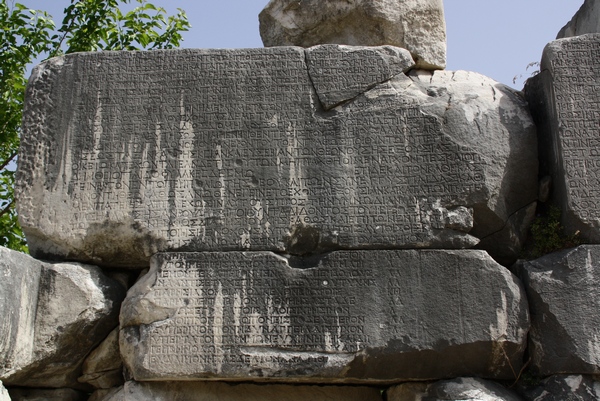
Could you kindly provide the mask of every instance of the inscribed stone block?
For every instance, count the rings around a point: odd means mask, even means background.
[[[150,272],[130,290],[121,310],[121,351],[124,361],[137,380],[188,380],[214,378],[229,380],[277,380],[311,382],[379,382],[460,376],[468,373],[484,377],[513,378],[513,371],[521,366],[528,328],[527,302],[519,282],[508,270],[495,262],[484,251],[384,250],[378,251],[338,251],[313,259],[285,258],[269,252],[161,253],[153,257]]]
[[[528,81],[525,90],[534,117],[539,126],[540,140],[540,149],[544,150],[540,155],[540,166],[543,174],[551,174],[553,181],[553,191],[551,200],[561,207],[562,213],[562,223],[569,235],[577,233],[586,242],[600,243],[600,34],[591,34],[554,41],[548,44],[543,53],[540,74]]]

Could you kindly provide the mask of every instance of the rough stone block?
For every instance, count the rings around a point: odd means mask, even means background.
[[[259,16],[261,38],[265,46],[296,46],[309,47],[321,44],[337,44],[357,46],[371,46],[390,45],[408,49],[416,60],[418,68],[435,69],[443,69],[446,65],[446,30],[442,0],[400,0],[378,1],[373,0],[337,1],[304,0],[300,1],[284,0],[271,0]]]
[[[537,153],[535,129],[524,101],[514,91],[478,74],[436,72],[426,82],[399,74],[327,112],[320,105],[319,96],[340,90],[340,79],[327,82],[330,70],[306,66],[306,53],[331,51],[331,59],[339,59],[338,76],[373,84],[391,74],[389,65],[403,66],[403,53],[389,48],[346,50],[326,45],[318,49],[282,48],[234,50],[194,50],[75,54],[49,60],[36,68],[28,86],[17,181],[19,217],[32,253],[37,257],[75,260],[107,266],[142,267],[156,251],[267,250],[296,254],[307,254],[339,249],[392,248],[468,248],[505,227],[508,217],[537,199]],[[341,91],[336,97],[354,96]]]
[[[116,327],[108,336],[85,360],[83,366],[83,375],[77,379],[82,383],[87,383],[91,385],[95,388],[107,389],[120,386],[124,383],[123,370],[123,366],[119,349],[119,331]]]
[[[558,39],[576,36],[591,33],[600,33],[600,0],[585,0],[584,3],[568,24],[567,24],[558,32],[557,39]]]
[[[131,288],[121,310],[121,351],[125,364],[137,380],[187,380],[213,378],[232,380],[275,380],[317,382],[388,382],[402,380],[453,377],[469,373],[484,377],[511,378],[521,365],[529,323],[526,299],[518,281],[508,270],[495,262],[484,251],[441,251],[338,251],[313,259],[285,258],[269,252],[166,253],[153,256],[150,272]]]
[[[526,400],[531,401],[595,401],[600,400],[600,383],[596,381],[591,376],[573,375],[569,376],[565,375],[557,375],[546,378],[542,381],[540,385],[536,386],[525,391],[523,394]]]
[[[600,298],[598,277],[600,277],[600,246],[592,245],[584,245],[573,249],[548,255],[533,261],[519,263],[518,270],[526,288],[530,305],[532,324],[529,340],[529,353],[532,359],[531,366],[535,373],[544,376],[561,373],[583,373],[596,374],[600,373]]]
[[[432,383],[408,383],[395,386],[387,390],[386,395],[386,401],[427,401],[431,400],[466,401],[523,401],[521,397],[516,393],[497,383],[492,381],[469,377],[467,378],[460,378]]]
[[[53,387],[77,387],[83,359],[118,323],[119,306],[126,293],[120,285],[104,276],[98,267],[78,264],[51,264],[40,262],[24,254],[0,247],[0,314],[4,317],[0,329],[0,379],[8,386]]]
[[[297,401],[383,401],[378,389],[374,388],[351,386],[299,386],[277,385],[262,386],[250,384],[202,383],[177,382],[165,383],[140,383],[131,381],[126,383],[123,390],[105,401],[145,401],[149,400],[160,401],[170,401],[174,399],[178,401],[277,401],[282,400]]]
[[[546,150],[540,154],[540,168],[543,175],[552,175],[553,191],[551,200],[562,208],[562,223],[569,235],[579,232],[580,237],[587,242],[600,243],[600,164],[600,142],[598,134],[600,127],[600,102],[597,97],[600,92],[600,74],[598,70],[600,63],[600,34],[591,34],[553,41],[547,45],[544,50],[539,74],[527,82],[525,92],[534,117],[539,126],[540,148]]]

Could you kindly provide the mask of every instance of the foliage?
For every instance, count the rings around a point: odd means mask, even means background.
[[[0,104],[0,140],[3,145],[0,149],[0,245],[23,251],[27,250],[25,240],[17,220],[13,188],[14,182],[14,167],[18,152],[20,128],[26,83],[26,70],[34,61],[64,54],[83,51],[110,50],[165,49],[179,46],[182,40],[181,33],[188,30],[190,25],[184,12],[180,9],[177,15],[167,17],[165,10],[143,0],[135,0],[138,6],[126,13],[121,12],[121,6],[129,4],[132,0],[71,0],[71,4],[65,9],[61,25],[57,28],[50,15],[42,11],[30,9],[19,3],[9,5],[6,0],[0,0],[0,90],[2,97]]]
[[[574,247],[580,244],[577,231],[574,235],[566,235],[560,222],[561,218],[561,210],[556,206],[550,205],[544,213],[537,216],[533,222],[530,229],[531,246],[529,248],[527,258],[534,259],[546,254],[558,251],[564,249]]]

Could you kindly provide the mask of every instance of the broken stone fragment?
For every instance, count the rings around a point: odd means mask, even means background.
[[[600,0],[585,0],[583,4],[573,17],[570,22],[565,25],[559,32],[556,39],[560,39],[570,37],[591,33],[600,33]]]
[[[352,99],[377,85],[383,83],[396,75],[406,72],[416,64],[407,50],[391,46],[369,47],[342,46],[336,45],[321,45],[306,49],[308,72],[318,97],[324,109],[328,110],[337,105]]]
[[[41,262],[21,253],[0,247],[0,314],[4,317],[0,330],[0,377],[6,386],[51,387],[76,387],[81,386],[77,381],[84,358],[118,323],[119,304],[126,294],[120,285],[104,276],[99,268],[87,265],[63,263],[51,264]]]
[[[529,353],[531,357],[531,367],[536,375],[545,376],[562,373],[585,374],[598,374],[600,369],[600,296],[598,292],[600,273],[600,245],[583,245],[576,248],[547,255],[532,261],[518,263],[517,270],[523,281],[527,292],[530,305],[532,324],[529,340]]]
[[[271,0],[259,16],[261,38],[266,47],[277,46],[294,46],[309,47],[322,44],[338,44],[356,46],[374,46],[389,45],[404,48],[411,52],[419,68],[432,69],[443,69],[446,65],[446,30],[442,0],[393,0],[384,2],[372,0],[338,1],[304,0],[300,1],[286,0]]]
[[[107,389],[120,386],[124,383],[123,372],[123,366],[119,349],[119,331],[116,327],[108,336],[85,360],[83,366],[83,375],[77,380],[82,383],[87,383],[91,385],[95,388]]]
[[[153,256],[150,272],[131,288],[121,310],[121,351],[125,364],[136,380],[198,380],[217,377],[226,380],[370,383],[452,377],[469,373],[484,377],[509,379],[514,377],[513,369],[520,369],[529,325],[527,303],[519,282],[508,270],[495,262],[483,251],[465,250],[453,251],[419,250],[383,251],[339,251],[309,259],[285,258],[269,252],[164,253]]]
[[[407,383],[392,387],[386,391],[386,401],[419,401],[423,400],[472,401],[524,401],[518,394],[495,382],[478,378],[467,377],[441,381],[432,383]]]
[[[400,73],[411,64],[403,51],[392,47],[350,49],[338,46],[320,46],[311,50],[294,47],[232,50],[190,50],[75,54],[49,60],[37,67],[29,81],[17,181],[19,215],[33,256],[57,260],[69,259],[111,267],[146,267],[150,256],[159,251],[272,251],[305,256],[340,249],[438,248],[468,248],[509,226],[519,233],[527,220],[506,223],[515,214],[537,198],[537,151],[535,129],[524,100],[514,91],[476,73],[437,71],[430,75]],[[337,106],[326,112],[320,102]],[[181,86],[181,74],[191,83]],[[136,92],[135,101],[125,91]]]

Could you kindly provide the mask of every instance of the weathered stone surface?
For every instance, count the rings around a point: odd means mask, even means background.
[[[560,373],[600,373],[600,295],[598,291],[600,274],[600,246],[584,245],[573,249],[547,255],[531,262],[520,262],[518,269],[527,291],[532,317],[529,352],[531,356],[531,366],[535,373],[544,376]]]
[[[308,71],[318,97],[324,109],[328,110],[341,103],[354,98],[375,86],[388,80],[394,76],[407,71],[416,64],[407,50],[392,46],[370,47],[341,46],[337,45],[321,45],[306,50]]]
[[[77,380],[82,383],[87,383],[96,388],[108,389],[114,387],[118,387],[124,383],[123,372],[123,366],[119,349],[119,331],[116,327],[108,336],[85,360],[83,366],[83,375]]]
[[[59,389],[36,389],[14,388],[9,389],[10,396],[12,401],[86,401],[88,397],[86,393],[67,388]]]
[[[137,380],[185,380],[216,377],[233,380],[288,380],[312,382],[378,382],[459,376],[468,373],[486,377],[511,378],[521,365],[528,327],[527,302],[517,279],[482,251],[405,251],[338,251],[313,259],[285,258],[269,252],[186,253],[160,254],[153,257],[150,272],[130,290],[121,310],[121,350],[125,364]]]
[[[492,381],[469,377],[467,378],[460,378],[432,383],[408,383],[395,386],[387,390],[386,395],[386,401],[420,401],[424,400],[473,401],[524,401],[519,395],[503,386]]]
[[[537,199],[537,165],[535,129],[523,100],[512,90],[478,74],[436,72],[427,80],[401,74],[327,113],[320,106],[310,79],[320,81],[314,68],[310,78],[303,48],[273,48],[238,50],[196,50],[77,54],[49,60],[34,70],[28,90],[18,171],[19,214],[32,253],[38,257],[61,258],[112,266],[146,266],[151,255],[159,250],[269,250],[300,255],[338,249],[393,248],[466,248],[503,228],[510,215]],[[345,70],[349,76],[360,75],[354,65]]]
[[[556,375],[543,380],[541,384],[524,392],[525,399],[529,401],[595,401],[600,400],[600,383],[595,381],[592,377],[579,375],[566,376],[562,375]]]
[[[576,36],[591,33],[600,33],[600,0],[585,0],[584,3],[568,24],[567,24],[558,32],[557,39],[558,39]]]
[[[106,401],[145,401],[149,400],[160,401],[170,401],[174,399],[178,401],[274,401],[285,400],[294,401],[298,400],[325,401],[383,401],[379,390],[374,388],[351,386],[302,386],[274,385],[264,386],[248,384],[231,384],[211,382],[200,382],[140,383],[131,381],[126,383],[122,391]]]
[[[600,176],[600,157],[598,135],[600,116],[600,103],[597,98],[600,88],[600,74],[598,73],[600,45],[600,34],[591,34],[550,42],[544,50],[539,74],[527,82],[525,92],[535,120],[538,124],[540,136],[540,149],[546,149],[540,155],[540,167],[542,175],[551,175],[553,188],[552,201],[562,208],[562,224],[569,235],[579,232],[580,237],[586,242],[598,243],[600,239],[600,184],[597,177]]]
[[[413,56],[419,68],[434,69],[444,69],[446,64],[446,30],[442,0],[392,0],[383,2],[371,0],[335,1],[305,0],[300,1],[284,0],[271,0],[259,16],[261,38],[265,46],[296,46],[309,47],[321,44],[337,44],[357,46],[371,46],[390,45],[408,49]]]
[[[3,317],[3,323],[0,327],[0,379],[8,386],[55,387],[77,386],[77,381],[84,358],[117,324],[119,305],[125,294],[120,285],[104,276],[98,267],[78,264],[53,264],[43,263],[23,254],[0,247],[0,313]]]
[[[0,401],[11,401],[10,397],[7,391],[4,387],[1,381],[0,382]]]

